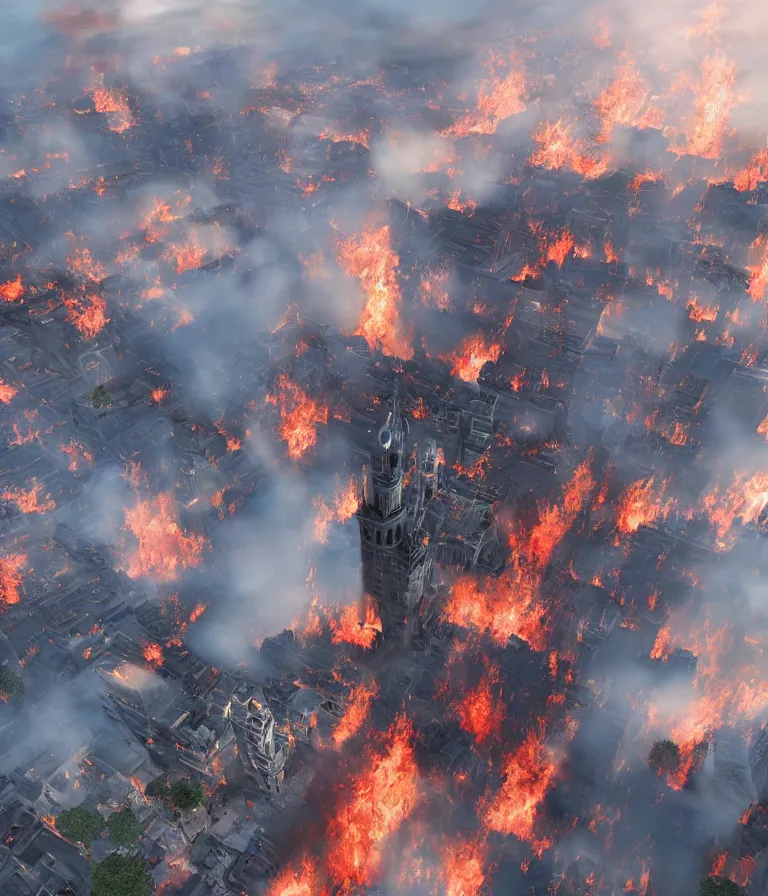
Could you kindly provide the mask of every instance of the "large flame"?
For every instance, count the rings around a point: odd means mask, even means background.
[[[372,350],[380,347],[387,354],[410,360],[413,354],[410,336],[404,328],[401,316],[402,295],[398,279],[399,258],[391,246],[391,231],[389,226],[370,226],[360,234],[337,240],[337,260],[344,273],[359,280],[365,295],[365,303],[356,333],[364,338]]]

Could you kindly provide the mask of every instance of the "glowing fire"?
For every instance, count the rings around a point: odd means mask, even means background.
[[[27,555],[16,553],[0,555],[0,608],[18,603],[21,595],[22,575],[27,563]]]
[[[735,87],[736,67],[719,52],[703,59],[697,78],[685,74],[675,86],[676,90],[691,90],[694,94],[693,112],[688,122],[685,142],[675,150],[710,159],[717,158],[721,148],[722,141],[727,132],[730,114],[736,104]]]
[[[96,111],[106,116],[110,129],[121,134],[135,125],[135,121],[131,112],[126,91],[120,88],[108,88],[104,86],[103,77],[98,77],[89,91]]]
[[[372,679],[360,683],[350,691],[347,701],[347,705],[344,714],[333,731],[332,740],[337,750],[348,740],[354,737],[361,731],[368,720],[373,702],[379,692],[378,684]]]
[[[539,148],[528,160],[529,165],[558,171],[565,170],[580,174],[586,178],[597,178],[608,170],[607,163],[585,154],[583,142],[574,137],[571,127],[561,119],[553,123],[546,123],[532,136]]]
[[[641,480],[631,484],[621,495],[618,504],[616,514],[616,524],[618,531],[626,535],[634,533],[643,525],[651,524],[660,518],[665,518],[671,510],[670,502],[663,503],[662,498],[667,487],[666,480],[657,489],[654,476],[647,480]]]
[[[501,345],[487,340],[482,333],[466,336],[457,350],[452,354],[443,356],[443,360],[452,365],[451,374],[466,382],[476,382],[481,370],[487,362],[496,362],[501,354]]]
[[[384,353],[407,360],[413,355],[409,334],[404,330],[400,315],[402,297],[398,278],[399,258],[392,248],[390,227],[386,225],[379,227],[371,226],[358,236],[337,240],[337,259],[341,268],[347,275],[358,279],[365,295],[365,302],[356,333],[364,338],[372,351],[380,346]]]
[[[330,843],[326,861],[328,874],[334,883],[347,889],[372,885],[382,870],[385,846],[417,806],[420,796],[418,773],[412,743],[412,730],[404,717],[398,717],[388,732],[384,749],[367,751],[362,771],[350,781],[342,783],[340,800],[328,822],[328,839]]]
[[[18,394],[18,390],[10,384],[6,383],[0,378],[0,403],[7,404]]]
[[[23,297],[25,289],[21,275],[17,275],[13,280],[0,283],[0,299],[6,302],[15,302]]]
[[[156,666],[161,666],[164,661],[163,650],[161,645],[153,642],[144,641],[142,644],[142,651],[145,661],[150,664]]]
[[[109,320],[106,314],[106,301],[101,297],[95,294],[89,294],[82,297],[64,297],[64,303],[68,310],[68,319],[82,334],[86,340],[92,339],[105,327]]]
[[[478,745],[489,739],[499,737],[506,714],[505,706],[500,693],[500,676],[498,667],[492,666],[486,669],[477,687],[467,691],[467,693],[452,704],[451,711],[456,717],[461,728],[472,736]]]
[[[543,734],[531,731],[519,748],[506,756],[502,764],[502,784],[499,790],[487,800],[482,810],[482,820],[487,830],[507,835],[511,834],[521,840],[534,841],[539,807],[544,797],[556,778],[558,771],[558,765],[550,749],[545,745]],[[546,845],[546,841],[539,841],[534,844],[539,848]]]
[[[768,473],[759,472],[749,477],[744,473],[737,473],[728,489],[721,493],[717,486],[712,492],[704,497],[703,503],[718,537],[722,539],[727,535],[734,524],[738,521],[745,526],[756,522],[768,503]]]
[[[663,112],[650,104],[652,92],[650,85],[632,62],[626,61],[617,69],[613,83],[603,91],[595,102],[595,108],[602,122],[599,142],[610,142],[615,126],[631,126],[639,128],[660,128],[663,122]]]
[[[494,54],[488,62],[489,78],[482,82],[478,91],[477,110],[468,114],[445,132],[447,136],[464,137],[476,134],[494,134],[500,122],[525,110],[527,89],[525,72],[511,59],[509,63]]]
[[[162,492],[153,497],[145,496],[147,488],[142,481],[138,467],[133,466],[129,478],[138,494],[135,507],[125,509],[125,527],[136,541],[136,546],[125,554],[123,570],[130,578],[153,577],[156,581],[165,583],[177,580],[182,570],[197,566],[202,562],[202,553],[209,545],[202,535],[185,532],[180,526],[176,501],[172,494]]]
[[[267,396],[267,402],[278,407],[281,419],[279,434],[286,443],[288,456],[293,460],[299,460],[315,447],[317,440],[317,425],[328,425],[328,408],[319,401],[311,398],[294,382],[284,373],[277,379],[276,391]]]
[[[2,500],[14,502],[22,513],[26,514],[30,514],[34,513],[41,514],[48,512],[54,509],[56,505],[54,501],[48,495],[44,500],[40,501],[40,494],[43,488],[42,484],[33,484],[32,488],[27,490],[21,489],[9,489],[0,494]]]
[[[342,523],[352,518],[356,513],[360,505],[360,489],[356,478],[351,476],[345,487],[339,487],[331,504],[326,503],[321,497],[314,498],[312,503],[316,510],[314,529],[314,537],[320,544],[328,541],[330,525],[334,522]]]
[[[367,649],[371,648],[374,644],[378,634],[382,632],[382,622],[372,599],[366,595],[362,617],[359,605],[355,604],[348,605],[343,608],[338,618],[332,618],[329,622],[332,634],[332,644],[346,643]]]

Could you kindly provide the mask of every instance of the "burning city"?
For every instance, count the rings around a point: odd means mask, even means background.
[[[634,4],[587,1],[382,4],[189,2],[11,0],[0,64],[0,896],[619,896],[764,896],[768,891],[768,612],[763,599],[768,563],[768,16],[758,0]]]

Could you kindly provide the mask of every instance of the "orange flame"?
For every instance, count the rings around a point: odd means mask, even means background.
[[[362,234],[337,241],[337,259],[340,266],[347,275],[358,279],[363,289],[366,299],[356,333],[364,338],[372,350],[380,346],[385,354],[409,360],[413,355],[409,334],[405,332],[400,318],[401,292],[397,276],[399,265],[399,258],[392,248],[390,226],[369,226]]]
[[[10,606],[18,603],[20,599],[20,591],[22,583],[22,571],[26,568],[27,560],[27,555],[15,553],[0,556],[0,608]]]
[[[488,62],[489,78],[481,83],[478,93],[477,110],[468,114],[462,119],[456,122],[444,133],[448,136],[463,137],[478,134],[494,134],[501,121],[523,112],[526,108],[525,98],[527,93],[526,74],[512,59],[508,62],[493,54]],[[502,75],[506,68],[508,73]]]
[[[334,522],[342,523],[352,518],[356,513],[360,505],[360,496],[358,483],[355,477],[350,478],[345,488],[339,487],[332,503],[328,504],[320,497],[314,498],[312,503],[316,510],[314,529],[314,537],[320,544],[328,541],[330,524]]]
[[[369,649],[374,645],[377,635],[382,632],[382,622],[372,599],[367,594],[364,603],[364,616],[361,620],[360,607],[354,603],[343,608],[339,617],[329,621],[332,634],[332,644],[346,643],[367,649]]]
[[[198,566],[202,560],[202,553],[209,545],[202,535],[184,532],[179,523],[177,503],[171,493],[161,493],[154,497],[141,497],[145,486],[140,482],[139,469],[136,465],[131,472],[130,478],[134,487],[139,493],[135,506],[125,510],[125,527],[136,539],[136,547],[127,553],[123,569],[130,578],[153,577],[159,582],[171,582],[177,580],[182,569]]]
[[[378,684],[372,679],[368,681],[363,681],[350,691],[345,712],[333,731],[332,738],[334,745],[338,750],[349,739],[356,736],[362,729],[369,717],[372,705],[379,692]]]
[[[476,381],[484,365],[489,361],[493,362],[497,361],[501,353],[502,346],[497,343],[493,343],[486,339],[483,334],[479,333],[464,338],[459,347],[454,353],[442,356],[442,360],[452,365],[451,374],[465,382],[472,383]]]
[[[42,484],[34,484],[32,488],[28,490],[18,489],[10,489],[0,494],[0,499],[8,501],[13,501],[21,512],[25,514],[37,513],[42,514],[54,509],[56,505],[54,501],[49,496],[41,502],[40,499],[40,493],[43,487]]]
[[[412,742],[412,730],[405,718],[400,716],[394,722],[387,735],[386,746],[380,751],[369,749],[361,772],[343,787],[340,804],[336,806],[328,825],[328,838],[331,844],[327,857],[327,870],[334,884],[349,889],[372,885],[382,870],[383,850],[387,843],[413,811],[420,799],[418,772]]]
[[[279,434],[286,443],[288,456],[293,460],[299,460],[317,444],[317,428],[319,424],[328,425],[328,408],[316,400],[311,398],[294,382],[286,374],[282,374],[276,383],[277,393],[268,395],[267,402],[279,407],[281,422],[279,428]]]

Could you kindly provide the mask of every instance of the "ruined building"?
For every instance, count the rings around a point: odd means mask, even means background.
[[[277,734],[274,717],[261,692],[256,695],[243,686],[233,693],[228,710],[228,716],[232,723],[238,748],[238,752],[247,778],[253,782],[262,791],[268,793],[278,793],[285,778],[285,768],[289,753],[288,742]]]

